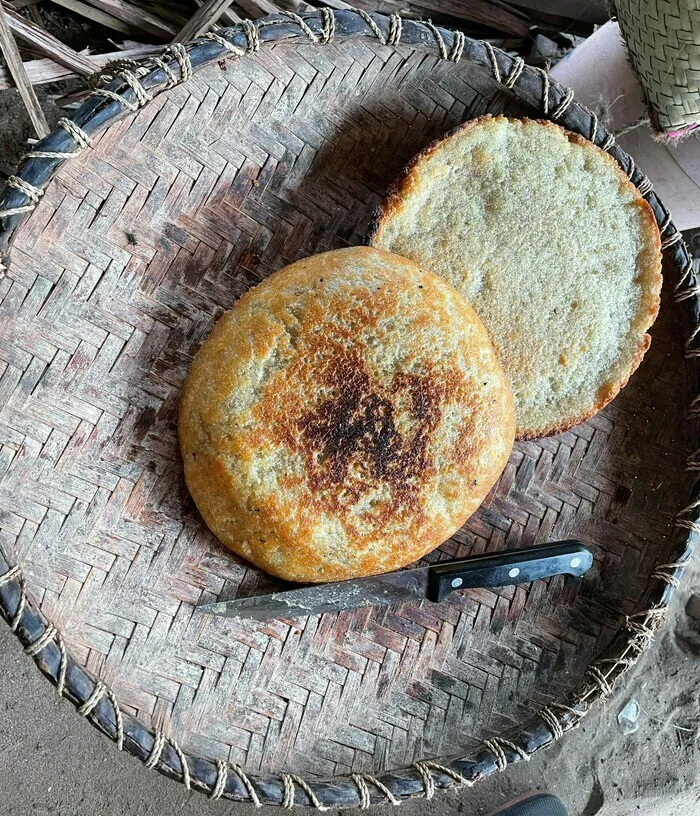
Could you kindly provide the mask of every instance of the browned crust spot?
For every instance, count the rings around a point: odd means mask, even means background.
[[[477,508],[505,466],[515,434],[513,398],[485,329],[472,309],[449,284],[408,260],[380,250],[359,247],[326,254],[292,265],[244,296],[219,322],[197,356],[184,388],[180,408],[179,431],[187,484],[207,524],[224,544],[273,574],[295,581],[330,581],[392,570],[418,559],[448,538]],[[382,260],[386,284],[348,283],[348,263],[360,268],[376,256]],[[439,339],[455,343],[443,351]]]

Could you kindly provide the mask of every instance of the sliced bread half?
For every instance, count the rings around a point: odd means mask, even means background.
[[[539,437],[563,431],[593,415],[618,393],[640,362],[651,341],[647,333],[659,310],[661,279],[660,236],[651,208],[609,155],[585,139],[549,122],[488,116],[471,121],[429,146],[412,161],[378,210],[369,238],[371,244],[411,259],[443,277],[469,299],[487,327],[513,389],[519,438]]]

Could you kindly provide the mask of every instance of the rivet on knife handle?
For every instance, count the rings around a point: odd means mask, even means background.
[[[525,583],[563,573],[581,577],[593,564],[592,554],[580,541],[570,540],[516,550],[467,558],[430,567],[426,597],[430,601],[439,603],[451,592],[465,588],[484,587],[499,587]]]

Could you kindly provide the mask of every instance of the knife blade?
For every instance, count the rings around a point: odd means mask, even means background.
[[[568,540],[533,547],[469,557],[416,569],[404,570],[376,576],[339,582],[305,586],[287,591],[202,605],[196,608],[200,612],[217,616],[262,620],[279,617],[292,618],[378,605],[388,605],[408,601],[426,600],[438,603],[458,589],[496,587],[520,584],[564,573],[581,577],[593,564],[593,554],[578,540]]]

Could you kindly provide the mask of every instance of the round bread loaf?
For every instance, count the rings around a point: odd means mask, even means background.
[[[197,354],[181,395],[179,433],[187,485],[206,523],[223,543],[271,574],[296,582],[324,582],[390,571],[412,562],[439,545],[461,526],[482,501],[506,464],[515,435],[514,407],[509,386],[481,321],[466,301],[442,279],[403,258],[364,246],[324,253],[290,265],[245,294],[219,321]]]
[[[372,245],[409,257],[442,276],[468,298],[486,326],[511,383],[516,405],[517,434],[520,438],[537,437],[563,431],[593,415],[618,393],[640,362],[651,340],[646,333],[658,313],[661,283],[660,237],[651,208],[609,155],[585,139],[549,122],[508,119],[500,116],[475,119],[429,146],[413,160],[379,209],[369,239]]]

